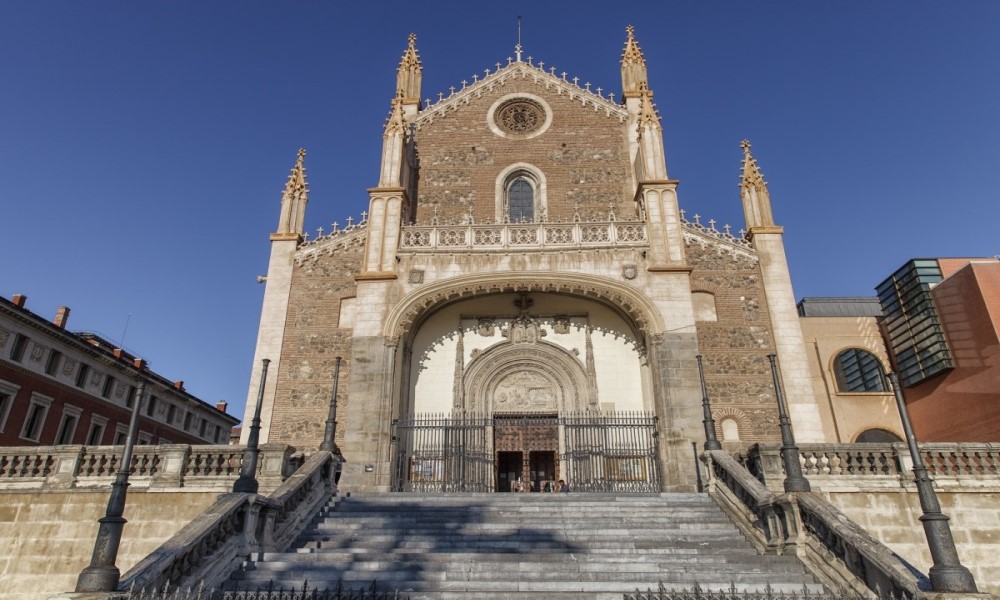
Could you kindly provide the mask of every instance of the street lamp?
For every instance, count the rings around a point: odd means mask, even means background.
[[[811,492],[811,487],[807,479],[803,476],[799,457],[799,453],[794,437],[778,373],[776,354],[771,354],[766,357],[769,359],[779,412],[779,422],[782,440],[781,453],[786,476],[783,484],[785,492]]]
[[[334,452],[336,448],[335,439],[337,408],[337,399],[340,367],[341,365],[342,357],[338,356],[335,359],[335,366],[333,388],[328,417],[326,424],[323,441],[319,447],[320,450]]]
[[[261,378],[254,412],[247,441],[247,446],[244,452],[241,468],[241,474],[234,484],[232,492],[256,493],[259,487],[256,475],[259,451],[258,446],[262,405],[267,374],[270,359],[264,358],[262,362]]]
[[[896,374],[889,373],[888,378],[892,387],[913,465],[914,478],[922,511],[919,519],[922,523],[932,558],[932,565],[929,570],[929,576],[933,592],[963,592],[974,593],[978,591],[974,578],[970,571],[960,563],[947,516],[942,513],[940,505],[918,447]]]
[[[146,385],[140,372],[140,379],[133,406],[126,441],[111,490],[105,514],[99,521],[99,526],[90,565],[79,574],[75,592],[108,592],[117,590],[120,578],[120,571],[115,564],[120,545],[124,527],[127,521],[123,516],[129,483],[134,443],[138,426],[139,412]]]
[[[702,361],[703,357],[699,353],[696,357],[699,374],[702,394],[703,414],[703,421],[705,432],[706,441],[704,445],[704,450],[722,450],[721,444],[717,438],[715,422],[712,414],[704,374]]]

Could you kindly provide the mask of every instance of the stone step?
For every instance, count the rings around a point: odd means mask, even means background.
[[[527,560],[522,553],[463,553],[459,552],[439,553],[411,552],[359,552],[355,550],[312,550],[299,548],[294,551],[286,552],[262,553],[253,563],[310,563],[331,564],[341,561],[379,561],[383,562],[400,561],[421,561],[429,563],[510,562],[523,562]],[[593,563],[608,564],[641,562],[682,564],[695,563],[708,564],[746,561],[748,556],[752,556],[754,561],[764,564],[771,562],[787,561],[787,558],[769,555],[759,556],[751,551],[729,549],[715,553],[699,552],[695,548],[680,552],[672,552],[668,554],[626,554],[622,553],[566,554],[549,554],[533,553],[529,561],[536,563],[578,563],[582,564]]]

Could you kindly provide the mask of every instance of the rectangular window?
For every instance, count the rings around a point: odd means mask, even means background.
[[[0,432],[4,431],[6,426],[6,422],[15,397],[20,387],[7,381],[0,380]]]
[[[81,363],[79,368],[75,382],[76,387],[81,388],[81,389],[85,387],[90,372],[90,368],[88,365]]]
[[[173,424],[176,416],[176,407],[171,404],[168,406],[167,413],[166,422],[169,424]]]
[[[56,376],[60,361],[61,361],[62,355],[59,351],[52,349],[47,360],[45,368],[45,374],[52,376]]]
[[[112,395],[115,383],[115,379],[111,375],[106,375],[104,381],[101,394],[104,399],[110,399]]]
[[[151,443],[152,437],[150,434],[140,431],[138,434],[137,445],[148,445]]]
[[[200,423],[199,434],[200,437],[204,438],[206,434],[207,425],[208,425],[206,420],[202,419]]]
[[[155,416],[154,415],[157,401],[157,397],[151,395],[146,406],[146,416],[151,417]]]
[[[189,412],[185,415],[184,422],[184,430],[190,430],[192,426],[193,413]]]
[[[221,426],[216,425],[215,428],[214,440],[216,444],[218,444],[222,443],[222,430]]]
[[[52,399],[37,394],[33,394],[28,409],[21,433],[21,438],[29,441],[38,442],[43,429],[48,410],[51,405]]]
[[[56,445],[72,444],[82,410],[73,406],[68,405],[64,407],[62,416],[55,440]]]
[[[10,356],[11,360],[15,362],[20,362],[24,355],[29,338],[19,333],[16,333]]]
[[[126,441],[127,437],[127,426],[123,424],[117,424],[113,444],[117,446],[124,445]]]
[[[133,407],[137,390],[136,390],[135,386],[129,386],[128,393],[126,397],[126,407],[130,409]]]
[[[86,441],[86,444],[91,446],[96,445],[102,445],[104,434],[108,420],[105,418],[94,414],[91,418],[91,422]]]

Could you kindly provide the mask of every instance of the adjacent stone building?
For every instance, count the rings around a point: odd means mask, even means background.
[[[302,150],[285,187],[271,252],[247,410],[248,423],[262,379],[262,358],[270,361],[263,390],[262,440],[313,449],[320,443],[333,390],[335,356],[345,358],[339,374],[337,443],[346,461],[342,484],[348,490],[507,490],[519,476],[537,490],[560,478],[583,490],[688,490],[696,485],[691,444],[705,439],[698,355],[719,435],[732,442],[776,441],[779,437],[775,391],[768,355],[777,355],[783,389],[799,442],[840,440],[829,412],[820,409],[787,265],[781,228],[774,219],[766,182],[745,140],[740,188],[746,226],[738,233],[686,214],[667,168],[661,124],[642,52],[630,27],[621,60],[622,93],[610,95],[520,55],[436,101],[421,100],[422,65],[412,35],[397,70],[396,97],[391,101],[378,177],[361,221],[310,240],[303,233],[308,191]]]

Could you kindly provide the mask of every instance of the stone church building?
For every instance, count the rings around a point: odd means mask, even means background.
[[[302,150],[282,194],[277,230],[270,236],[271,252],[245,422],[250,423],[262,376],[262,358],[270,360],[263,392],[261,440],[309,449],[321,442],[335,379],[335,357],[343,357],[337,392],[337,444],[345,460],[341,485],[344,490],[420,490],[509,491],[518,478],[537,491],[563,478],[576,490],[692,490],[696,482],[692,443],[704,441],[699,355],[720,438],[745,442],[780,440],[770,353],[775,355],[797,442],[835,441],[817,396],[785,256],[782,228],[774,220],[767,186],[745,140],[740,190],[746,225],[737,235],[690,219],[667,167],[661,122],[642,52],[630,26],[621,60],[621,94],[607,94],[518,55],[434,102],[421,100],[422,65],[412,35],[398,68],[396,93],[384,131],[381,165],[362,221],[310,240],[303,230],[308,191]]]

